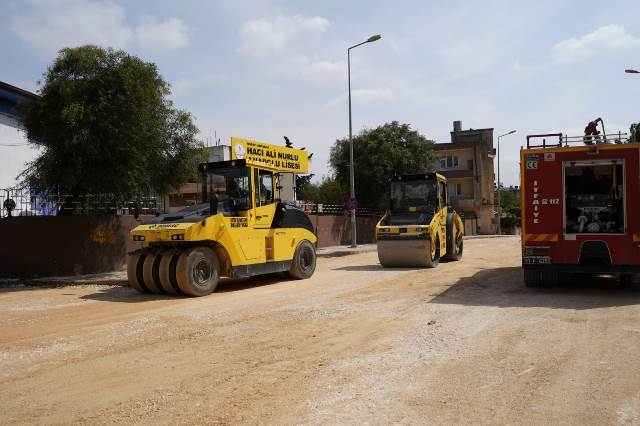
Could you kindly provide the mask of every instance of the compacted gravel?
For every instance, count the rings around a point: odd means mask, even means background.
[[[522,284],[518,238],[467,239],[463,261],[442,263],[435,269],[381,269],[374,252],[319,259],[316,274],[306,281],[289,281],[281,275],[221,283],[217,292],[205,298],[180,298],[140,295],[128,287],[90,284],[51,288],[11,286],[0,290],[0,424],[227,424],[250,423],[275,424],[467,424],[472,423],[635,424],[640,423],[640,292],[620,290],[612,278],[586,282],[576,279],[566,286],[550,289],[528,289]]]

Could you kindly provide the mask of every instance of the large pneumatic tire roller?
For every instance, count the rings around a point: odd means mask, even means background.
[[[128,278],[133,288],[142,293],[169,294],[195,296],[205,296],[214,291],[219,281],[220,267],[216,254],[209,247],[193,247],[184,251],[170,250],[166,251],[142,250],[131,255],[128,264]]]
[[[176,270],[175,274],[179,287],[184,294],[191,296],[205,296],[213,292],[217,286],[219,279],[220,267],[218,259],[214,251],[206,247],[195,247],[180,255],[176,266]]]
[[[148,293],[149,291],[144,284],[143,273],[143,266],[146,255],[146,251],[140,251],[133,253],[128,257],[127,268],[127,272],[128,280],[131,286],[136,290],[141,293]]]
[[[162,286],[159,281],[159,265],[163,255],[159,252],[152,252],[147,254],[144,260],[143,267],[143,278],[145,286],[149,289],[149,291],[155,294],[164,294],[165,292]]]
[[[315,271],[316,263],[316,254],[313,246],[309,241],[305,240],[300,242],[297,248],[290,268],[288,272],[289,276],[295,279],[305,279],[311,277]]]
[[[177,251],[169,251],[164,253],[163,253],[159,268],[159,275],[160,283],[165,291],[169,294],[176,295],[181,295],[182,293],[176,278],[176,270],[178,261],[181,253]]]

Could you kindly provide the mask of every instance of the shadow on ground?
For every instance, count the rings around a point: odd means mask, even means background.
[[[118,287],[108,287],[93,293],[81,296],[79,299],[128,303],[139,303],[157,300],[182,299],[189,298],[189,296],[164,294],[142,294],[128,286],[122,286]],[[205,297],[213,297],[219,293],[225,293],[245,290],[266,285],[275,284],[281,282],[286,282],[291,280],[286,274],[280,273],[241,279],[222,279],[219,283],[214,293]]]
[[[331,270],[350,271],[372,272],[387,271],[413,271],[424,270],[427,268],[421,267],[389,267],[385,268],[378,264],[374,264],[370,265],[352,265],[334,268]]]
[[[543,307],[557,309],[591,309],[616,306],[623,306],[640,304],[640,292],[636,289],[624,289],[620,287],[616,277],[596,277],[576,275],[570,275],[567,280],[555,287],[547,288],[531,288],[524,285],[523,278],[523,272],[521,267],[504,267],[479,271],[472,276],[463,278],[428,303],[474,306],[515,307]]]

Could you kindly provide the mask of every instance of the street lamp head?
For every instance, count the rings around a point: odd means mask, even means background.
[[[374,42],[381,39],[381,35],[379,34],[377,34],[372,36],[367,39],[367,42]]]
[[[502,137],[516,133],[516,130],[513,130],[509,132],[504,134],[499,135],[498,138],[499,140]]]
[[[627,69],[626,68],[625,73],[635,74],[639,74],[640,72],[640,71],[633,69]]]

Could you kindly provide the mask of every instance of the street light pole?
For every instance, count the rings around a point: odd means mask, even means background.
[[[498,222],[497,231],[498,235],[501,235],[501,202],[500,179],[500,138],[514,133],[517,131],[513,130],[509,132],[502,135],[498,136],[497,151],[497,201],[498,209],[497,207],[498,218]]]
[[[355,193],[354,170],[353,139],[352,141],[352,118],[351,95],[350,72],[350,51],[354,48],[367,43],[374,42],[380,39],[381,35],[377,34],[370,37],[365,41],[350,47],[347,49],[348,57],[348,98],[349,120],[349,165],[350,187],[350,202],[355,204]],[[350,205],[351,215],[351,247],[353,248],[357,247],[356,228],[356,205]]]

